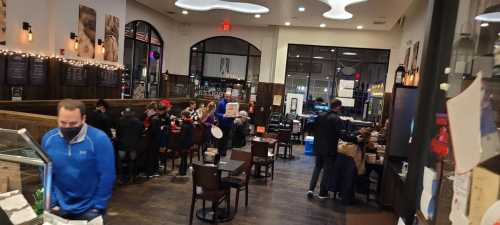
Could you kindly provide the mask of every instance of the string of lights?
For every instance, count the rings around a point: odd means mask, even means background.
[[[109,70],[123,70],[125,69],[124,65],[111,64],[107,64],[93,60],[75,59],[67,58],[61,55],[55,55],[47,56],[47,55],[30,52],[22,51],[17,51],[6,49],[0,49],[0,55],[6,56],[19,55],[24,58],[30,57],[40,59],[42,60],[55,59],[61,62],[69,64],[73,66],[83,67],[84,66],[93,66],[98,67],[102,69]]]

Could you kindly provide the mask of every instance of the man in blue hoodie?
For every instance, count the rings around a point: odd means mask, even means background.
[[[85,220],[89,221],[105,213],[115,180],[115,162],[113,146],[109,138],[104,132],[85,123],[85,106],[81,101],[69,99],[59,101],[58,108],[58,128],[53,129],[44,135],[42,142],[42,146],[53,162],[53,182],[51,200],[52,207],[59,210],[58,214],[67,219],[78,220]]]
[[[229,138],[230,133],[234,123],[234,118],[230,118],[225,116],[226,110],[226,105],[229,101],[232,93],[226,92],[223,99],[221,99],[217,105],[215,112],[215,115],[218,122],[219,127],[220,127],[223,133],[223,137],[218,141],[218,151],[221,156],[226,156],[226,154]]]

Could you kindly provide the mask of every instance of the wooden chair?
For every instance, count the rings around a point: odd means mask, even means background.
[[[258,168],[262,166],[266,167],[265,168],[265,181],[267,184],[267,179],[270,166],[271,168],[271,178],[273,181],[274,177],[274,162],[275,162],[273,154],[269,154],[269,147],[268,143],[264,142],[262,142],[252,141],[251,147],[252,157],[252,164],[256,166],[255,170],[257,174],[256,175],[260,176],[260,171]]]
[[[222,179],[222,182],[228,184],[231,188],[235,188],[237,191],[236,195],[235,208],[235,213],[238,209],[239,203],[239,199],[240,191],[245,190],[245,207],[248,207],[248,188],[251,171],[252,165],[252,153],[240,150],[233,150],[230,159],[235,160],[244,161],[245,163],[244,168],[244,172],[240,175],[236,177],[236,174],[232,174],[229,176]]]
[[[160,152],[160,155],[161,161],[165,164],[163,165],[164,169],[164,174],[168,173],[167,172],[167,162],[169,158],[172,162],[172,170],[176,169],[175,168],[175,160],[180,157],[179,156],[180,148],[178,141],[178,135],[180,134],[176,133],[170,132],[168,136],[169,141],[168,142],[168,146],[166,151],[164,152]]]
[[[210,201],[212,204],[213,216],[213,220],[216,225],[218,221],[217,214],[217,209],[222,202],[226,201],[228,209],[230,205],[229,200],[230,191],[229,187],[223,187],[220,182],[220,175],[216,166],[210,165],[205,165],[198,163],[193,163],[193,186],[192,199],[190,213],[190,219],[189,224],[192,225],[194,211],[196,200],[200,199],[203,200],[203,207],[205,207],[205,201]]]
[[[195,126],[193,130],[193,145],[191,149],[190,150],[190,164],[192,164],[193,156],[193,154],[197,153],[197,160],[200,161],[201,157],[201,152],[203,147],[204,141],[204,129],[203,125],[199,124]]]
[[[284,148],[284,151],[283,158],[293,159],[292,140],[291,135],[292,137],[292,135],[290,130],[280,130],[278,134],[278,139],[277,137],[278,142],[277,151],[277,155],[279,155],[280,149],[280,148]]]

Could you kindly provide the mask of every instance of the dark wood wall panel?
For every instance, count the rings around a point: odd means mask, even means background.
[[[121,98],[121,88],[119,83],[115,87],[101,87],[97,86],[97,78],[98,68],[94,66],[85,66],[87,71],[88,81],[86,86],[72,86],[63,84],[64,68],[64,63],[56,59],[49,59],[48,62],[47,81],[45,85],[41,86],[36,86],[29,84],[23,86],[23,100],[51,100],[67,98],[86,99],[103,98],[112,99]],[[0,79],[0,100],[11,100],[11,86],[7,84],[5,80]],[[1,77],[7,76],[5,68],[0,68]],[[121,80],[122,71],[118,71],[116,76],[119,76],[118,80]],[[0,60],[6,60],[5,57],[0,57]]]
[[[261,82],[258,86],[257,91],[256,113],[256,125],[262,126],[266,125],[270,114],[274,111],[281,112],[283,106],[277,107],[272,106],[274,95],[279,95],[284,96],[284,84],[265,83]]]

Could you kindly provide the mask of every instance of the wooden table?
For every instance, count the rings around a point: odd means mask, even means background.
[[[276,151],[277,143],[278,143],[277,139],[271,138],[265,138],[254,136],[251,141],[260,142],[264,142],[268,144],[269,148],[271,148],[273,149],[272,153],[274,157],[276,155]]]
[[[237,160],[221,160],[217,166],[219,171],[219,178],[221,172],[228,172],[231,174],[239,173],[244,167],[245,162]],[[235,208],[227,207],[221,207],[217,209],[217,214],[218,222],[227,222],[233,220],[236,213]],[[196,217],[202,221],[210,223],[214,222],[212,215],[213,213],[212,208],[204,207],[196,211]],[[230,200],[227,201],[230,202]]]

